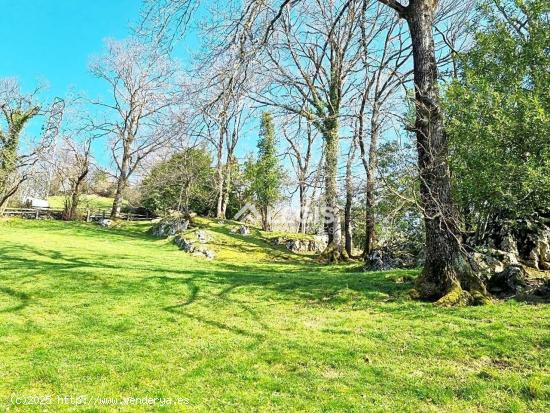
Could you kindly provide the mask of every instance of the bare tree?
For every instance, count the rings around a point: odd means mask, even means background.
[[[415,99],[415,131],[418,156],[421,202],[424,217],[426,234],[426,262],[422,275],[417,282],[417,291],[420,298],[436,300],[443,305],[484,301],[488,293],[481,279],[473,271],[461,242],[461,224],[459,215],[452,201],[451,183],[448,159],[448,139],[444,131],[442,110],[439,101],[437,55],[440,50],[434,39],[434,30],[443,38],[444,47],[453,47],[453,41],[436,25],[439,0],[409,0],[406,4],[397,0],[377,0],[394,11],[406,22],[412,47]],[[305,58],[318,63],[318,56],[330,55],[330,63],[336,62],[353,39],[352,35],[338,29],[358,3],[353,0],[345,1],[338,12],[328,15],[322,4],[314,2],[309,11],[322,16],[330,29],[304,24],[308,33],[327,38],[319,53],[319,44],[314,41],[297,41],[290,16],[302,16],[304,11],[296,12],[296,7],[310,2],[303,0],[297,3],[289,0],[281,0],[271,7],[269,3],[252,0],[244,4],[242,13],[234,29],[239,35],[233,36],[251,44],[251,56],[271,38],[277,43],[281,37],[286,40],[285,49],[273,47],[272,41],[266,51],[276,69],[284,68],[282,72],[288,81],[278,95],[287,97],[289,88],[301,95],[303,104],[297,109],[293,104],[280,106],[318,122],[325,138],[327,154],[325,164],[326,195],[329,206],[334,206],[336,197],[336,187],[335,172],[337,168],[337,137],[339,110],[342,106],[342,65],[335,64],[328,69],[317,63],[313,74],[308,66],[298,64]],[[312,83],[320,78],[324,73],[329,99],[323,102]],[[339,224],[337,219],[332,225],[331,245],[339,253],[341,245],[338,238]],[[439,13],[451,10],[451,16],[458,14],[451,7],[458,2],[443,1]],[[287,61],[294,62],[295,66],[290,75],[282,63]],[[289,51],[288,57],[281,57],[281,50]],[[463,6],[461,13],[468,7],[468,2],[460,2]],[[256,36],[259,27],[263,29],[263,36]],[[319,109],[318,102],[326,103]]]
[[[289,130],[290,126],[288,123],[283,125],[282,132],[284,137],[288,144],[286,153],[296,174],[297,180],[297,190],[300,204],[298,231],[300,233],[306,233],[308,217],[308,210],[307,206],[309,189],[312,184],[312,179],[316,171],[312,165],[314,160],[313,155],[317,134],[310,122],[306,122],[305,128],[302,125],[303,118],[298,118],[296,129],[291,132]]]
[[[286,8],[282,12],[277,26],[273,27],[273,36],[264,51],[267,60],[264,73],[271,79],[269,86],[256,98],[259,102],[277,107],[287,112],[301,116],[314,125],[322,136],[325,144],[324,172],[325,184],[325,197],[328,219],[326,225],[329,236],[329,245],[323,255],[328,261],[337,261],[346,256],[341,234],[341,216],[338,199],[338,189],[337,176],[340,145],[340,129],[349,109],[351,90],[351,82],[356,80],[355,74],[361,59],[361,50],[359,42],[359,2],[353,2],[343,10],[331,2],[318,0],[298,3],[299,10]]]
[[[349,257],[352,257],[353,253],[353,234],[352,211],[354,192],[352,169],[357,145],[356,140],[356,136],[354,136],[352,143],[349,148],[346,165],[345,184],[345,192],[344,223],[344,229],[345,249]]]
[[[131,177],[142,161],[180,133],[181,124],[177,118],[177,108],[179,101],[176,84],[177,65],[164,54],[158,53],[155,48],[141,43],[134,39],[120,41],[107,41],[107,53],[92,63],[91,70],[93,74],[108,83],[110,97],[93,103],[107,110],[108,114],[104,122],[95,126],[111,139],[111,150],[117,169],[117,186],[110,217],[118,217],[122,206],[122,197]]]
[[[254,109],[250,107],[249,90],[254,82],[254,77],[248,76],[242,72],[238,62],[240,58],[238,51],[232,46],[223,50],[214,49],[211,53],[201,56],[194,71],[198,80],[194,83],[192,92],[194,103],[195,119],[190,133],[207,141],[213,148],[215,153],[214,162],[215,162],[217,195],[216,216],[220,218],[225,218],[229,201],[229,195],[232,189],[233,172],[236,162],[235,151],[242,134],[242,128],[254,116]]]
[[[421,298],[436,300],[443,306],[475,301],[483,301],[487,294],[485,286],[481,280],[473,271],[462,248],[460,222],[457,210],[452,200],[450,173],[448,159],[448,138],[444,130],[442,109],[439,102],[438,73],[433,32],[435,15],[438,5],[438,0],[411,0],[406,6],[396,0],[379,0],[396,11],[408,24],[413,50],[416,119],[414,127],[416,136],[420,177],[421,198],[425,220],[426,236],[426,261],[422,275],[417,281],[417,291]]]
[[[64,106],[61,99],[55,99],[50,106],[45,105],[46,109],[41,109],[38,98],[39,87],[30,93],[23,93],[16,79],[9,78],[0,80],[0,109],[2,113],[3,121],[0,130],[0,212],[6,205],[8,200],[20,190],[24,182],[31,178],[36,165],[50,146],[58,131]],[[43,116],[46,120],[42,128],[42,133],[38,136],[34,136],[24,141],[23,131],[30,121],[37,116]]]
[[[191,17],[200,4],[200,0],[144,0],[141,12],[141,18],[136,30],[137,34],[148,42],[158,47],[171,48],[176,40],[180,39],[182,35],[188,27]]]
[[[376,201],[375,192],[377,184],[378,147],[382,132],[383,122],[387,120],[390,104],[395,105],[397,92],[401,91],[401,86],[408,80],[412,70],[408,64],[412,51],[406,30],[395,15],[378,2],[370,2],[364,1],[362,9],[361,18],[361,46],[363,50],[362,60],[364,75],[364,80],[360,87],[358,98],[356,133],[362,163],[366,174],[365,241],[363,252],[365,259],[376,246]]]
[[[82,140],[78,140],[69,135],[63,135],[60,150],[60,158],[55,164],[55,173],[65,195],[65,201],[63,215],[64,220],[71,220],[76,219],[81,195],[92,165],[92,148],[93,136],[88,136]]]
[[[245,112],[244,102],[238,97],[225,95],[224,91],[216,101],[210,102],[200,109],[201,128],[201,134],[208,143],[214,148],[215,156],[216,185],[217,191],[216,214],[217,218],[225,218],[231,190],[232,180],[232,172],[236,161],[235,154],[235,150],[241,135],[241,129],[244,118],[248,116]]]

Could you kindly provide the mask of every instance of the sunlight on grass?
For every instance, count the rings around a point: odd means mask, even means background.
[[[468,412],[523,411],[541,412],[550,409],[548,350],[549,312],[547,306],[510,302],[481,307],[442,309],[406,298],[411,285],[403,275],[417,276],[415,271],[355,273],[356,266],[321,266],[311,259],[277,249],[254,236],[244,237],[228,233],[231,226],[205,222],[218,256],[214,261],[194,258],[178,250],[170,241],[147,236],[148,223],[129,224],[110,230],[82,223],[0,220],[0,406],[21,411],[44,411],[44,406],[14,406],[10,400],[11,394],[40,395],[85,395],[89,397],[181,397],[187,404],[152,408],[145,411],[309,411],[407,411]],[[49,411],[77,411],[76,406],[51,405]],[[114,411],[107,406],[88,406],[88,411]],[[119,411],[136,411],[136,406],[118,406]]]
[[[93,210],[102,209],[111,209],[113,202],[113,198],[99,196],[97,195],[83,195],[80,197],[79,208],[84,209],[89,209]],[[48,200],[50,208],[56,209],[60,209],[64,208],[65,202],[65,196],[50,196]]]

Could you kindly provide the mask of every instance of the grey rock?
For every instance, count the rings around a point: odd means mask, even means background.
[[[509,253],[515,256],[518,256],[519,254],[518,250],[517,241],[510,232],[505,232],[501,235],[500,250]]]
[[[204,257],[211,260],[215,258],[215,253],[212,251],[202,246],[195,246],[193,242],[187,238],[181,235],[177,235],[174,239],[174,243],[183,251],[198,257]]]
[[[193,252],[193,256],[202,257],[204,257],[210,260],[214,259],[215,255],[216,254],[212,251],[206,248],[202,247],[196,247]]]
[[[517,265],[519,262],[526,266],[540,270],[550,270],[550,212],[544,214],[535,214],[521,219],[511,220],[496,221],[490,224],[488,231],[479,239],[475,236],[470,239],[470,245],[475,248],[479,248],[481,246],[488,247],[490,254],[503,263],[505,267],[511,265]]]
[[[184,237],[180,235],[177,235],[174,239],[174,243],[182,250],[188,253],[192,253],[195,251],[195,247],[191,241]]]
[[[215,253],[209,250],[205,250],[207,251],[204,251],[204,255],[205,255],[207,259],[211,260],[215,258]]]
[[[98,221],[98,223],[99,225],[104,228],[108,228],[112,226],[114,222],[112,220],[103,218]]]
[[[392,263],[387,261],[389,260],[384,261],[384,253],[380,250],[373,250],[368,256],[365,262],[364,267],[364,271],[378,271],[388,269],[392,267]]]
[[[534,268],[541,270],[550,270],[550,229],[547,228],[532,237],[532,241],[533,245],[534,245],[529,254],[529,258]]]
[[[536,296],[543,298],[547,300],[550,300],[550,278],[547,278],[543,280],[540,280],[540,284],[536,286],[532,293]]]
[[[229,231],[234,234],[239,234],[245,236],[250,235],[250,232],[249,228],[245,225],[241,225],[238,227],[234,228]]]
[[[207,243],[208,241],[208,237],[206,233],[206,231],[202,230],[198,230],[196,234],[197,238],[200,243]]]
[[[489,291],[496,294],[517,294],[523,292],[528,285],[527,278],[527,274],[524,268],[520,265],[511,265],[504,269],[503,271],[496,273],[489,278],[488,285]]]
[[[482,273],[490,274],[503,271],[505,267],[505,265],[502,260],[498,259],[495,254],[490,254],[490,250],[483,253],[481,252],[475,252],[472,257],[474,262]],[[517,264],[517,262],[514,263]]]
[[[402,269],[415,268],[423,264],[424,259],[423,256],[414,253],[407,245],[396,243],[392,245],[384,245],[381,247],[372,251],[368,256],[364,264],[364,271],[376,271],[400,268]]]
[[[179,232],[187,230],[189,226],[189,220],[179,217],[168,217],[170,218],[165,218],[155,224],[151,227],[150,232],[153,236],[160,237],[166,237],[175,235]]]
[[[326,247],[327,243],[323,241],[325,240],[321,238],[306,239],[308,238],[300,239],[291,239],[283,237],[279,237],[272,239],[272,243],[276,245],[282,245],[290,251],[297,253],[301,253],[312,252],[319,253],[323,251]]]

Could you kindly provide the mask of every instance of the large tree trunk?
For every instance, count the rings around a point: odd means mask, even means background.
[[[223,209],[224,180],[223,165],[222,159],[223,153],[223,136],[220,132],[220,141],[218,142],[217,153],[216,173],[217,185],[217,196],[216,217],[220,219],[225,218],[225,214],[222,213]]]
[[[324,167],[325,173],[325,200],[326,204],[325,227],[328,233],[328,245],[321,255],[321,259],[330,262],[337,262],[344,257],[344,252],[342,242],[340,212],[338,203],[337,180],[338,153],[339,149],[338,120],[334,117],[326,120],[324,127],[324,135],[326,146],[325,163]]]
[[[28,177],[24,176],[18,180],[17,183],[10,188],[1,192],[0,193],[0,215],[4,215],[3,214],[8,204],[9,199],[14,195],[16,194],[19,189],[21,185],[27,178]]]
[[[73,220],[76,216],[79,203],[82,184],[89,172],[89,167],[86,165],[76,180],[73,187],[70,199],[70,205],[66,208],[65,215],[65,220]]]
[[[0,214],[3,214],[8,201],[19,189],[22,183],[29,177],[25,174],[16,180],[17,182],[10,186],[10,180],[16,172],[19,157],[18,152],[20,141],[20,135],[27,122],[39,113],[39,107],[34,106],[25,111],[18,109],[10,109],[6,104],[2,109],[8,129],[6,134],[0,132]]]
[[[117,182],[117,186],[113,202],[110,218],[113,219],[120,217],[123,199],[123,192],[127,186],[130,163],[129,165],[130,161],[127,148],[125,148],[120,166],[119,176]]]
[[[345,246],[345,250],[348,256],[351,257],[353,248],[352,229],[352,218],[351,214],[352,206],[352,201],[353,193],[349,189],[346,193],[346,201],[344,213],[344,230]]]
[[[222,193],[221,214],[219,218],[226,218],[227,210],[229,199],[231,187],[232,173],[233,161],[232,154],[228,154],[226,163],[225,168],[225,175],[223,178],[224,186],[223,184]]]
[[[262,230],[267,231],[271,231],[271,228],[269,216],[269,209],[267,206],[263,206],[260,208],[261,220]]]
[[[223,204],[224,184],[223,171],[220,166],[220,168],[218,168],[216,172],[217,178],[217,198],[216,217],[221,219],[225,218],[223,211]]]
[[[307,200],[306,199],[306,193],[305,184],[302,180],[299,184],[299,201],[300,205],[299,218],[299,223],[298,232],[305,234],[306,232],[307,217],[306,204]]]
[[[19,187],[19,184],[10,187],[10,180],[16,171],[17,154],[17,150],[19,142],[19,131],[14,131],[11,125],[7,137],[2,136],[0,151],[0,207],[3,211],[4,206],[7,202],[17,191]]]
[[[348,156],[346,167],[346,179],[345,183],[346,191],[346,200],[344,212],[344,227],[345,249],[346,252],[349,257],[352,257],[353,242],[352,239],[352,210],[353,194],[352,171],[352,165],[354,157],[355,146],[355,142],[353,142],[354,147],[350,150],[350,154]]]
[[[119,177],[117,184],[117,187],[113,202],[110,218],[113,219],[120,217],[123,199],[123,192],[126,186],[126,178]]]
[[[473,271],[462,249],[458,214],[451,197],[451,182],[448,161],[448,140],[443,127],[443,120],[439,103],[439,95],[437,83],[437,70],[432,29],[437,0],[417,0],[409,3],[406,14],[413,46],[416,117],[415,127],[417,143],[421,198],[425,218],[426,236],[426,261],[422,275],[417,281],[417,291],[420,298],[436,300],[442,305],[449,305],[482,301],[487,294],[484,284]]]
[[[370,138],[369,155],[367,171],[366,194],[366,227],[364,252],[363,253],[366,259],[375,247],[376,241],[376,218],[375,203],[376,175],[378,164],[378,143],[380,132],[379,108],[376,103],[373,108],[373,112],[371,118],[371,131]]]

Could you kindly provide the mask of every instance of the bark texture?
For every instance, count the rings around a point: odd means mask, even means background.
[[[344,228],[345,250],[349,258],[353,256],[353,241],[352,218],[353,191],[352,172],[352,166],[355,156],[355,141],[354,141],[348,155],[346,167],[346,179],[345,183],[346,193],[346,200],[344,212]]]
[[[448,161],[448,139],[444,130],[437,81],[438,76],[433,34],[434,15],[438,6],[438,0],[410,0],[406,7],[396,0],[378,0],[382,3],[396,10],[399,15],[407,21],[412,42],[414,66],[415,104],[416,113],[415,128],[417,144],[421,199],[426,229],[426,259],[424,269],[416,284],[416,289],[413,294],[417,298],[432,300],[443,306],[483,303],[488,301],[488,293],[482,280],[473,270],[462,247],[458,213],[452,201],[450,172]]]
[[[375,193],[376,185],[376,173],[378,166],[378,145],[380,130],[379,109],[377,105],[374,105],[371,120],[371,128],[369,154],[367,171],[366,194],[366,225],[365,242],[364,255],[365,259],[375,248],[376,242],[376,214],[375,207],[376,197]]]
[[[87,161],[86,163],[81,171],[74,181],[71,193],[69,203],[65,208],[64,215],[66,220],[72,220],[76,218],[83,183],[89,172],[89,165]]]
[[[338,155],[339,145],[338,122],[336,118],[329,118],[324,123],[324,138],[326,146],[325,163],[324,167],[325,177],[325,195],[327,211],[326,212],[326,228],[328,235],[328,245],[325,251],[321,255],[321,259],[328,262],[337,262],[343,257],[344,251],[342,241],[340,211],[338,203],[337,180]]]
[[[417,281],[416,287],[419,298],[435,300],[442,305],[466,304],[483,301],[487,294],[484,284],[474,272],[462,249],[458,214],[452,200],[450,172],[448,161],[448,139],[444,130],[437,81],[437,70],[432,29],[434,16],[438,2],[434,0],[418,0],[410,2],[405,11],[413,46],[416,115],[415,128],[417,143],[421,198],[424,213],[426,229],[426,261],[422,275]]]
[[[120,217],[123,199],[123,193],[126,188],[128,181],[128,177],[130,173],[130,157],[129,153],[132,140],[127,138],[124,140],[122,159],[120,165],[119,171],[119,175],[117,178],[117,184],[110,216],[111,219],[115,219]]]

